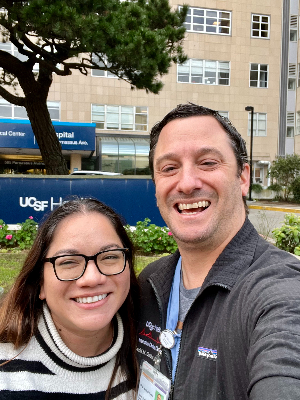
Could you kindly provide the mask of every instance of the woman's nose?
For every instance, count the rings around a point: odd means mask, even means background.
[[[96,265],[94,260],[89,260],[86,267],[85,271],[82,277],[77,280],[77,284],[80,286],[94,286],[105,283],[107,278],[106,276],[101,273],[100,272]]]

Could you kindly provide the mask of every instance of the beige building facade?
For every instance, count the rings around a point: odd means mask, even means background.
[[[95,168],[99,170],[129,174],[148,174],[149,131],[153,125],[178,104],[191,102],[218,110],[230,119],[247,142],[247,147],[250,154],[250,113],[244,109],[248,106],[253,107],[253,181],[268,187],[270,182],[266,175],[271,161],[278,155],[300,153],[300,100],[298,94],[300,82],[299,54],[299,0],[217,0],[188,0],[189,10],[185,25],[187,30],[184,46],[188,59],[184,65],[173,65],[168,74],[162,78],[164,86],[159,95],[148,94],[144,91],[132,90],[129,84],[114,77],[107,72],[95,71],[87,76],[75,72],[69,77],[55,76],[48,99],[58,120],[67,122],[96,123],[96,134],[95,153],[86,157],[75,153],[69,154],[70,170]],[[180,7],[180,3],[171,0],[173,8]],[[4,105],[0,103],[0,118],[7,117],[1,114]]]

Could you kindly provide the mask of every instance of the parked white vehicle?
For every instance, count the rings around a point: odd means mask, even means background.
[[[123,175],[120,173],[111,172],[101,171],[83,170],[78,170],[73,172],[69,174],[72,175],[101,175],[112,176],[116,176]]]

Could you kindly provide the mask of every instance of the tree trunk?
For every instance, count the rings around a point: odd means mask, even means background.
[[[18,76],[19,83],[23,90],[25,97],[25,107],[36,139],[39,147],[46,170],[48,175],[65,175],[69,173],[66,162],[62,154],[61,145],[54,129],[47,106],[47,98],[49,89],[52,83],[52,73],[40,66],[38,79],[36,81],[32,72],[33,71],[26,70],[26,65],[23,65],[24,73]]]
[[[29,119],[43,159],[46,169],[48,175],[65,175],[69,173],[66,162],[62,154],[62,150],[49,114],[46,101],[45,102],[39,101],[42,99],[36,99],[36,100],[26,97],[26,108]]]

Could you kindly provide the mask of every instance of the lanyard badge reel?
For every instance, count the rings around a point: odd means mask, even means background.
[[[162,331],[159,336],[161,344],[156,356],[154,358],[154,366],[150,365],[147,361],[144,361],[141,368],[141,373],[139,385],[138,390],[137,400],[168,400],[169,395],[171,388],[171,380],[169,379],[160,372],[160,367],[162,352],[162,346],[168,349],[174,348],[175,342],[175,338],[176,332],[167,329]]]

